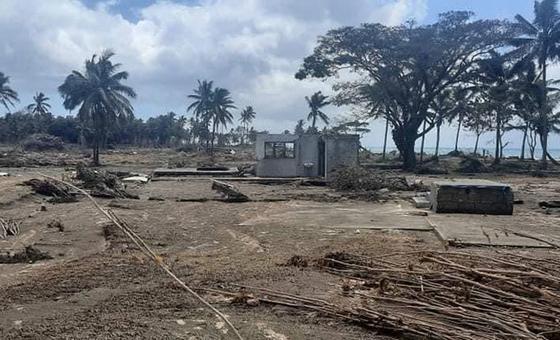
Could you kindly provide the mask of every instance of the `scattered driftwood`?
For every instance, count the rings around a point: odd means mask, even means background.
[[[202,297],[192,289],[184,282],[176,276],[165,262],[162,257],[156,254],[145,242],[126,222],[121,219],[112,211],[103,209],[92,196],[84,190],[77,187],[70,183],[45,175],[41,175],[47,178],[69,186],[85,195],[99,211],[127,236],[139,249],[182,288],[194,297],[209,309],[217,316],[225,322],[239,340],[243,340],[243,338],[226,316],[210,304]]]
[[[242,193],[241,193],[239,189],[232,185],[221,181],[213,180],[212,185],[212,190],[215,190],[221,193],[223,199],[222,200],[226,202],[248,202],[252,200],[249,197]]]
[[[125,187],[117,176],[103,171],[99,171],[89,168],[82,164],[78,164],[76,168],[76,178],[82,182],[84,188],[90,190],[91,195],[95,197],[106,198],[127,198],[138,199],[138,196],[128,193],[125,189]]]
[[[75,196],[71,191],[69,187],[63,184],[49,180],[34,179],[30,179],[30,180],[23,182],[23,184],[29,186],[37,193],[42,195],[51,197],[50,202],[57,203],[76,202],[77,200]]]
[[[401,338],[450,340],[499,339],[557,339],[560,335],[560,265],[559,261],[524,258],[525,263],[517,259],[512,259],[511,254],[487,256],[456,252],[427,252],[409,252],[409,262],[401,263],[391,262],[384,257],[366,258],[345,253],[333,253],[317,260],[315,267],[343,278],[338,297],[325,300],[297,295],[265,288],[235,285],[230,285],[226,291],[212,290],[211,293],[223,294],[232,298],[232,302],[251,306],[268,304],[279,305],[312,312],[353,323],[377,332]]]
[[[5,239],[9,236],[17,236],[20,232],[20,230],[21,222],[12,219],[8,219],[0,218],[0,239]]]

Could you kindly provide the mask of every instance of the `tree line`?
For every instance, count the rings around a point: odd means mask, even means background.
[[[526,145],[532,158],[538,142],[542,150],[541,158],[543,167],[547,166],[547,159],[553,160],[548,151],[548,135],[559,130],[560,114],[555,111],[560,100],[560,91],[555,85],[559,82],[548,78],[548,66],[560,58],[560,17],[557,0],[535,1],[534,19],[530,21],[518,14],[514,20],[474,20],[473,12],[457,11],[441,14],[438,21],[432,24],[421,25],[411,22],[391,27],[380,24],[363,24],[357,27],[345,27],[332,30],[320,38],[312,54],[304,59],[303,65],[295,75],[297,79],[314,78],[335,80],[333,104],[354,106],[360,110],[364,119],[385,119],[406,169],[414,169],[417,162],[415,147],[418,140],[423,140],[428,131],[436,130],[438,148],[441,125],[455,121],[458,127],[456,141],[462,128],[467,128],[476,134],[476,151],[480,134],[493,131],[495,144],[494,157],[498,164],[508,143],[503,141],[504,132],[519,129],[524,135],[522,145],[524,158]]]
[[[180,146],[201,147],[212,152],[216,143],[221,146],[251,143],[255,141],[257,132],[251,125],[256,116],[254,108],[249,105],[240,112],[239,125],[235,128],[229,128],[234,122],[232,110],[236,108],[228,90],[220,87],[213,88],[213,81],[199,81],[198,86],[188,98],[192,102],[186,109],[195,113],[190,118],[171,112],[143,120],[135,117],[130,99],[135,98],[136,94],[132,88],[122,83],[128,79],[129,73],[121,70],[121,64],[111,62],[114,52],[106,51],[101,55],[86,59],[83,72],[74,70],[57,89],[63,99],[63,105],[68,110],[77,110],[76,116],[54,116],[51,112],[50,99],[40,92],[35,95],[32,103],[25,108],[14,113],[9,112],[19,102],[18,93],[9,86],[9,78],[0,72],[0,104],[9,111],[0,120],[0,143],[17,143],[31,135],[39,133],[57,136],[70,143],[82,143],[93,147],[93,164],[99,164],[99,149],[112,145],[128,145],[158,147],[176,147]]]

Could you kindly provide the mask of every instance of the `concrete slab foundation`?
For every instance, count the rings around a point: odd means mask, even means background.
[[[461,213],[476,214],[499,215],[512,215],[513,211],[513,193],[511,189],[508,185],[485,180],[465,180],[456,180],[437,182],[433,182],[431,193],[431,201],[432,209],[438,213]]]

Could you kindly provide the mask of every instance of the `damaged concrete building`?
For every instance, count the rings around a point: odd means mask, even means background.
[[[283,134],[258,134],[256,142],[256,151],[257,161],[256,174],[260,177],[323,177],[328,178],[332,172],[341,167],[358,165],[358,155],[360,144],[360,135],[318,134],[305,134],[301,135]]]

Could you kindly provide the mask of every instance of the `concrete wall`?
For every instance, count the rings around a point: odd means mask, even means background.
[[[256,172],[258,177],[300,177],[307,176],[311,177],[318,176],[318,172],[319,155],[318,148],[320,135],[304,135],[300,136],[296,135],[272,134],[258,134],[256,142],[256,150],[257,162]],[[295,146],[295,158],[269,159],[265,158],[265,142],[293,142]],[[313,164],[313,167],[304,167],[305,163]]]
[[[338,168],[358,165],[359,161],[358,154],[360,143],[358,135],[326,135],[322,137],[325,142],[326,157],[326,169],[325,173],[327,178]]]
[[[257,162],[256,172],[258,177],[314,177],[319,176],[324,171],[328,178],[329,173],[342,166],[352,166],[358,164],[359,135],[323,135],[315,134],[295,135],[273,134],[258,134],[256,142],[256,150]],[[293,142],[295,146],[295,158],[269,159],[265,158],[265,142]],[[325,158],[326,166],[323,164],[324,169],[320,169],[320,144],[322,140],[325,145]]]

